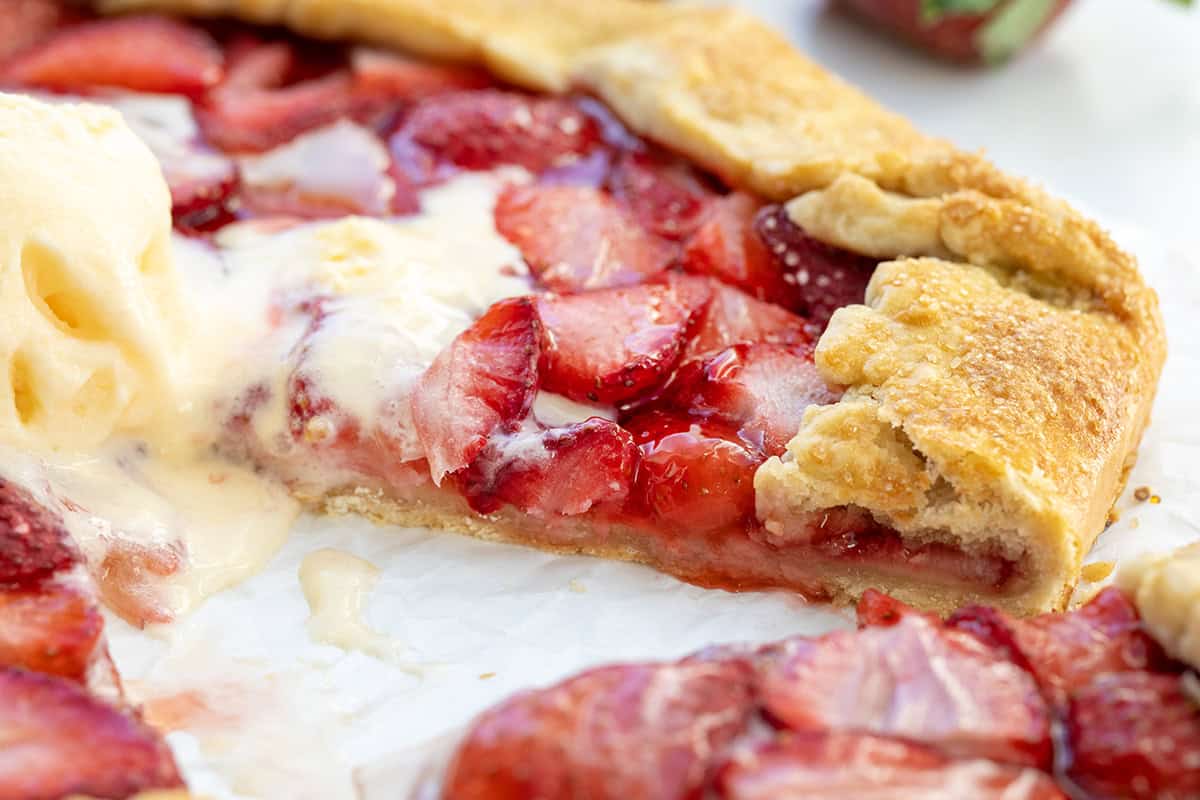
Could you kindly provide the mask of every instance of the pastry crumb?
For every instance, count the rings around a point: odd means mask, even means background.
[[[568,587],[570,591],[581,594],[587,592],[587,588],[583,583],[576,579],[571,579],[568,584]]]
[[[1112,573],[1115,567],[1115,563],[1110,561],[1098,561],[1084,565],[1081,570],[1081,574],[1084,579],[1089,582],[1096,582],[1101,581],[1109,577]]]
[[[478,676],[480,680],[489,680],[495,677],[497,673],[495,672],[486,672],[482,673]]]
[[[1135,489],[1133,495],[1134,499],[1139,502],[1146,502],[1151,496],[1151,491],[1149,487],[1145,486],[1140,486]]]
[[[1153,493],[1149,498],[1149,502],[1154,505],[1161,503],[1161,497]]]
[[[1131,518],[1129,525],[1130,529],[1137,529],[1140,525],[1140,519],[1136,517]]]

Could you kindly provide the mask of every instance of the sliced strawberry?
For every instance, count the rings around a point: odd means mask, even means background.
[[[836,632],[816,640],[796,638],[771,648],[764,656],[759,685],[767,712],[783,728],[800,731],[842,731],[871,733],[927,743],[957,757],[980,758],[1044,768],[1050,765],[1051,749],[1049,712],[1031,676],[967,633],[946,629],[919,614],[908,614],[889,626]]]
[[[818,373],[808,350],[767,342],[735,345],[708,357],[689,361],[680,367],[655,404],[676,409],[696,417],[718,419],[738,429],[740,437],[764,454],[781,454],[787,443],[798,431],[804,411],[811,405],[835,402],[840,393],[828,387]]]
[[[143,628],[149,624],[165,623],[174,620],[174,614],[168,603],[162,580],[178,572],[184,563],[179,546],[164,544],[142,544],[122,539],[111,539],[106,542],[107,549],[94,575],[104,604],[132,626]]]
[[[734,193],[711,201],[700,224],[684,244],[681,259],[684,268],[693,273],[712,276],[741,289],[755,298],[795,310],[800,307],[800,295],[795,284],[787,279],[785,272],[753,228],[760,204],[756,198],[742,193]]]
[[[491,513],[507,502],[534,517],[581,515],[596,505],[621,506],[629,495],[639,455],[638,449],[629,433],[611,421],[600,418],[592,418],[574,425],[537,432],[520,432],[491,443],[472,464],[460,482],[473,508],[481,513]]]
[[[442,64],[435,64],[394,53],[368,48],[354,48],[350,56],[351,70],[355,80],[355,92],[377,99],[381,102],[412,103],[435,95],[463,90],[484,89],[493,83],[487,72],[470,67]]]
[[[225,75],[220,87],[221,91],[272,89],[283,86],[294,72],[299,57],[294,46],[288,41],[264,41],[256,35],[244,34],[236,38],[226,46],[226,64]]]
[[[2,72],[3,79],[22,84],[62,90],[77,90],[105,86],[148,92],[181,94],[197,97],[220,81],[222,74],[222,53],[204,31],[166,17],[144,16],[92,21],[64,29],[46,41],[16,58]]]
[[[624,424],[642,451],[636,482],[638,504],[662,526],[682,532],[702,532],[724,528],[754,518],[753,475],[762,458],[738,439],[736,431],[718,422],[701,420],[671,412],[651,411],[635,417]]]
[[[635,218],[649,231],[665,238],[680,241],[691,235],[700,224],[711,200],[719,196],[706,185],[699,174],[685,161],[641,153],[626,153],[617,164],[610,178],[613,196],[630,208]]]
[[[553,185],[533,185],[508,188],[498,199],[495,210],[495,220],[498,231],[520,249],[535,274],[544,285],[554,291],[568,292],[635,284],[666,269],[673,256],[671,245],[646,232],[607,193],[585,186]]]
[[[0,11],[0,63],[24,51],[49,37],[71,15],[62,0],[6,0]]]
[[[429,463],[432,477],[438,484],[446,474],[467,467],[483,449],[492,433],[501,430],[513,430],[529,412],[537,387],[537,366],[539,355],[540,326],[532,298],[525,297],[499,301],[442,352],[419,380],[412,397],[413,423]]]
[[[354,110],[353,79],[347,71],[337,71],[324,76],[278,89],[264,90],[221,89],[212,93],[208,106],[199,112],[199,121],[208,140],[221,149],[230,152],[261,152],[286,143],[302,133],[351,115]]]
[[[398,210],[416,211],[417,194],[405,183],[406,196],[401,199],[399,188],[392,174],[390,157],[382,142],[370,131],[348,120],[341,120],[333,124],[301,135],[286,144],[260,155],[242,159],[242,202],[248,212],[255,215],[279,215],[313,219],[354,215],[386,216]]]
[[[637,396],[663,382],[674,367],[683,348],[688,328],[708,298],[682,297],[672,286],[644,284],[625,288],[607,289],[571,295],[544,294],[537,298],[537,309],[543,328],[541,372],[543,388],[578,400],[613,405]]]
[[[784,303],[823,329],[834,311],[839,307],[863,302],[867,284],[878,262],[872,258],[858,255],[820,242],[810,237],[791,220],[783,206],[769,206],[760,211],[755,221],[755,230],[771,253],[785,280],[793,288],[794,304]]]
[[[672,665],[611,666],[592,670],[551,688],[517,695],[477,719],[450,764],[441,796],[446,800],[518,800],[522,798],[612,800],[701,797],[711,759],[722,752],[749,725],[753,704],[748,670],[742,662],[691,661]]]
[[[207,157],[185,159],[164,165],[164,172],[172,197],[172,213],[175,226],[182,231],[198,233],[213,230],[234,220],[231,203],[239,185],[238,171],[232,161],[212,154],[203,154]]]
[[[1045,614],[1026,620],[1015,619],[994,608],[976,606],[962,609],[947,619],[947,626],[970,632],[1031,671],[1051,702],[1062,703],[1072,689],[1086,685],[1099,675],[1114,672],[1172,669],[1172,664],[1158,643],[1145,631],[1131,602],[1118,589],[1110,588],[1101,592],[1084,606],[1070,612]]]
[[[908,615],[920,616],[935,624],[940,624],[940,619],[932,613],[921,612],[892,597],[874,589],[869,589],[862,594],[856,607],[857,620],[860,627],[887,627],[895,624]]]
[[[1070,756],[1065,775],[1083,792],[1079,796],[1128,800],[1168,800],[1200,797],[1200,705],[1184,689],[1179,675],[1126,672],[1101,676],[1073,694],[1066,725]]]
[[[1048,775],[1037,770],[993,763],[985,760],[952,760],[928,747],[899,740],[852,733],[817,733],[789,736],[738,752],[721,770],[716,781],[717,795],[725,800],[759,800],[852,798],[863,800],[1067,800]]]
[[[812,341],[805,320],[779,306],[758,300],[738,289],[715,280],[705,278],[711,285],[712,299],[697,325],[683,360],[717,351],[739,343],[770,342],[802,349]]]
[[[12,482],[0,478],[0,584],[21,587],[33,586],[60,571],[68,569],[77,562],[77,553],[60,518],[36,501],[26,490]]]
[[[428,99],[413,110],[396,136],[414,143],[441,160],[469,170],[485,170],[506,164],[522,166],[534,172],[541,172],[576,160],[601,144],[601,130],[596,121],[567,98],[537,97],[493,90],[448,93]]]
[[[92,697],[81,686],[61,678],[33,673],[17,668],[2,667],[0,675],[0,795],[4,800],[54,800],[65,797],[125,798],[145,790],[184,786],[167,745],[156,731],[138,719]]]
[[[0,593],[0,664],[56,675],[83,683],[99,643],[103,627],[103,618],[94,602],[77,590],[59,583],[48,583],[38,588]]]

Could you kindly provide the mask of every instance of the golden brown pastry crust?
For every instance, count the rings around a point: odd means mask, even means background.
[[[1065,204],[938,139],[928,137],[797,53],[781,36],[741,11],[603,0],[97,0],[105,11],[152,10],[227,15],[288,26],[312,36],[354,38],[441,58],[482,63],[508,81],[542,91],[582,88],[603,98],[632,128],[691,157],[732,184],[773,200],[790,200],[790,214],[819,238],[884,259],[925,256],[881,265],[871,285],[867,305],[841,309],[818,347],[817,360],[828,379],[848,386],[845,399],[835,406],[811,409],[786,458],[767,463],[756,478],[759,513],[775,535],[792,536],[807,515],[835,503],[865,508],[911,538],[934,538],[1029,555],[1035,571],[1028,590],[1003,602],[1022,614],[1062,606],[1122,484],[1147,420],[1166,349],[1155,294],[1143,284],[1134,263],[1096,226]],[[978,597],[968,592],[920,596],[919,586],[904,598],[943,609]],[[866,587],[857,579],[834,575],[829,580],[851,594]]]

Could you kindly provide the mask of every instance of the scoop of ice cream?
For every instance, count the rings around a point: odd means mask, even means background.
[[[172,358],[183,308],[171,258],[170,195],[156,160],[115,111],[92,105],[52,105],[21,96],[0,94],[0,303],[0,441],[26,447],[83,448],[101,442],[115,432],[145,426],[173,402]]]

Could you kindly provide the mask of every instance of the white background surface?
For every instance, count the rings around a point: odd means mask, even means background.
[[[114,649],[135,694],[149,700],[193,691],[209,712],[192,716],[192,733],[171,736],[196,790],[217,797],[339,798],[352,796],[352,773],[368,782],[369,797],[398,797],[409,774],[407,762],[393,755],[459,728],[475,712],[520,688],[546,683],[600,661],[675,657],[715,641],[764,640],[845,624],[845,618],[780,594],[733,595],[696,589],[639,567],[579,558],[563,558],[446,535],[379,529],[359,520],[336,523],[307,519],[265,573],[214,599],[189,619],[151,640],[113,622]],[[1037,179],[1098,215],[1142,260],[1150,280],[1162,290],[1173,350],[1152,426],[1130,486],[1149,485],[1164,498],[1160,506],[1121,501],[1122,519],[1103,539],[1098,555],[1108,558],[1200,537],[1200,270],[1195,257],[1200,245],[1200,12],[1188,16],[1153,0],[1083,0],[1035,50],[1000,72],[966,71],[932,62],[822,11],[820,2],[747,2],[784,29],[809,53],[932,132],[987,151],[1005,168]],[[303,555],[329,545],[369,559],[383,570],[367,614],[370,623],[403,645],[403,663],[393,664],[311,643],[303,631],[307,610],[296,575]]]
[[[1011,63],[998,70],[967,70],[925,58],[834,11],[818,0],[744,0],[740,3],[787,32],[809,56],[862,88],[889,107],[913,119],[923,131],[951,139],[964,148],[983,149],[1004,169],[1038,180],[1058,194],[1085,206],[1103,220],[1123,220],[1172,238],[1190,238],[1200,251],[1200,6],[1187,13],[1165,0],[1077,0],[1045,37]]]

